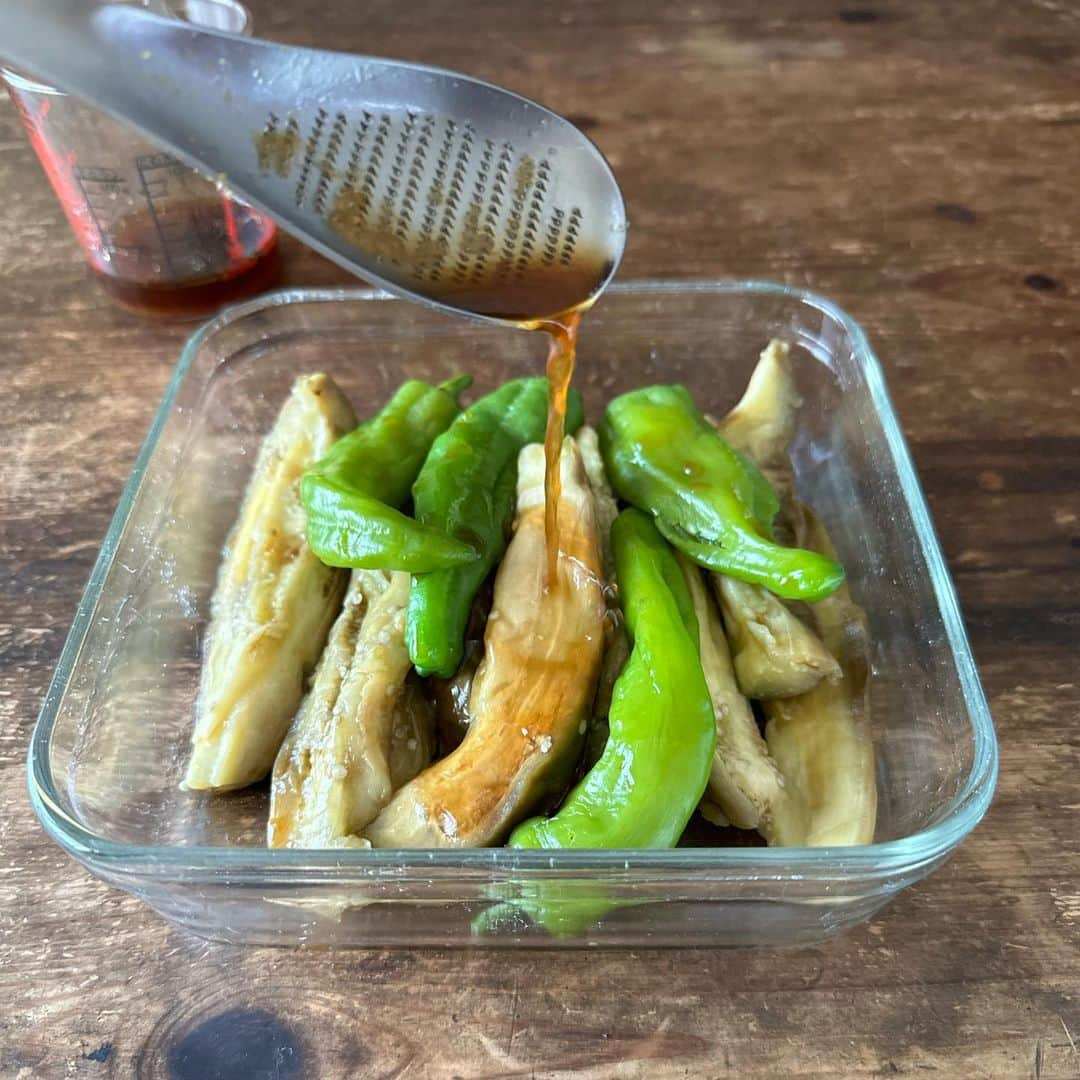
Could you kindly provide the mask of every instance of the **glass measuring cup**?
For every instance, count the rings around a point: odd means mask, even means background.
[[[126,307],[149,313],[198,316],[240,297],[268,288],[277,276],[276,228],[271,220],[233,198],[214,181],[194,171],[140,135],[73,96],[6,69],[0,72],[38,157],[97,278],[113,298]],[[235,0],[156,0],[143,6],[201,25],[235,33],[251,34],[251,18],[246,8]]]

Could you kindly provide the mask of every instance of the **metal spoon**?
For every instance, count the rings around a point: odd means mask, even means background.
[[[624,203],[614,176],[596,147],[570,122],[516,94],[460,74],[398,61],[287,46],[198,28],[127,4],[72,0],[0,0],[0,56],[135,126],[205,173],[220,175],[230,191],[275,217],[285,228],[347,269],[421,303],[483,319],[529,323],[588,305],[610,280],[622,256],[626,227]]]

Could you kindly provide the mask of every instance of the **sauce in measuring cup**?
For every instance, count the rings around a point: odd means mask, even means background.
[[[274,223],[220,189],[215,181],[192,170],[135,131],[78,98],[7,69],[0,70],[35,151],[94,272],[109,294],[123,305],[142,312],[194,317],[210,313],[225,303],[267,288],[277,276]],[[237,0],[202,0],[177,7],[177,14],[194,23],[242,33],[250,32],[250,14]]]
[[[106,291],[121,305],[148,314],[195,316],[273,286],[279,274],[275,229],[272,222],[225,195],[181,200],[165,214],[158,214],[150,207],[133,211],[116,222],[111,231],[108,250],[97,256],[90,252],[90,265]]]

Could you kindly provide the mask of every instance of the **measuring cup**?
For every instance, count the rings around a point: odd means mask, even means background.
[[[239,297],[267,288],[277,275],[276,228],[271,220],[233,198],[215,181],[197,173],[132,130],[70,95],[6,69],[0,71],[37,155],[95,274],[111,295],[126,307],[152,313],[199,316]],[[250,35],[251,14],[236,0],[156,0],[142,5],[209,28]]]

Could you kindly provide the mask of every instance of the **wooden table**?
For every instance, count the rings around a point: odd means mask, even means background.
[[[87,279],[70,234],[9,106],[0,106],[0,432],[0,1077],[704,1076],[904,1075],[1073,1077],[1080,1075],[1080,767],[1076,646],[1080,638],[1080,67],[1080,8],[1066,0],[938,4],[935,0],[726,0],[617,0],[519,5],[489,0],[369,0],[362,4],[252,1],[262,33],[279,39],[403,56],[469,71],[538,98],[576,119],[602,146],[623,181],[633,227],[622,277],[752,276],[802,284],[834,298],[866,325],[884,361],[956,581],[1002,744],[1001,787],[987,819],[946,867],[843,940],[803,951],[586,953],[352,952],[308,954],[211,946],[173,930],[136,901],[93,880],[44,837],[27,804],[23,763],[33,719],[117,498],[188,327],[143,321],[115,310]],[[287,281],[311,286],[343,280],[337,269],[288,242]],[[217,1066],[198,1058],[205,1046],[218,1047]]]

